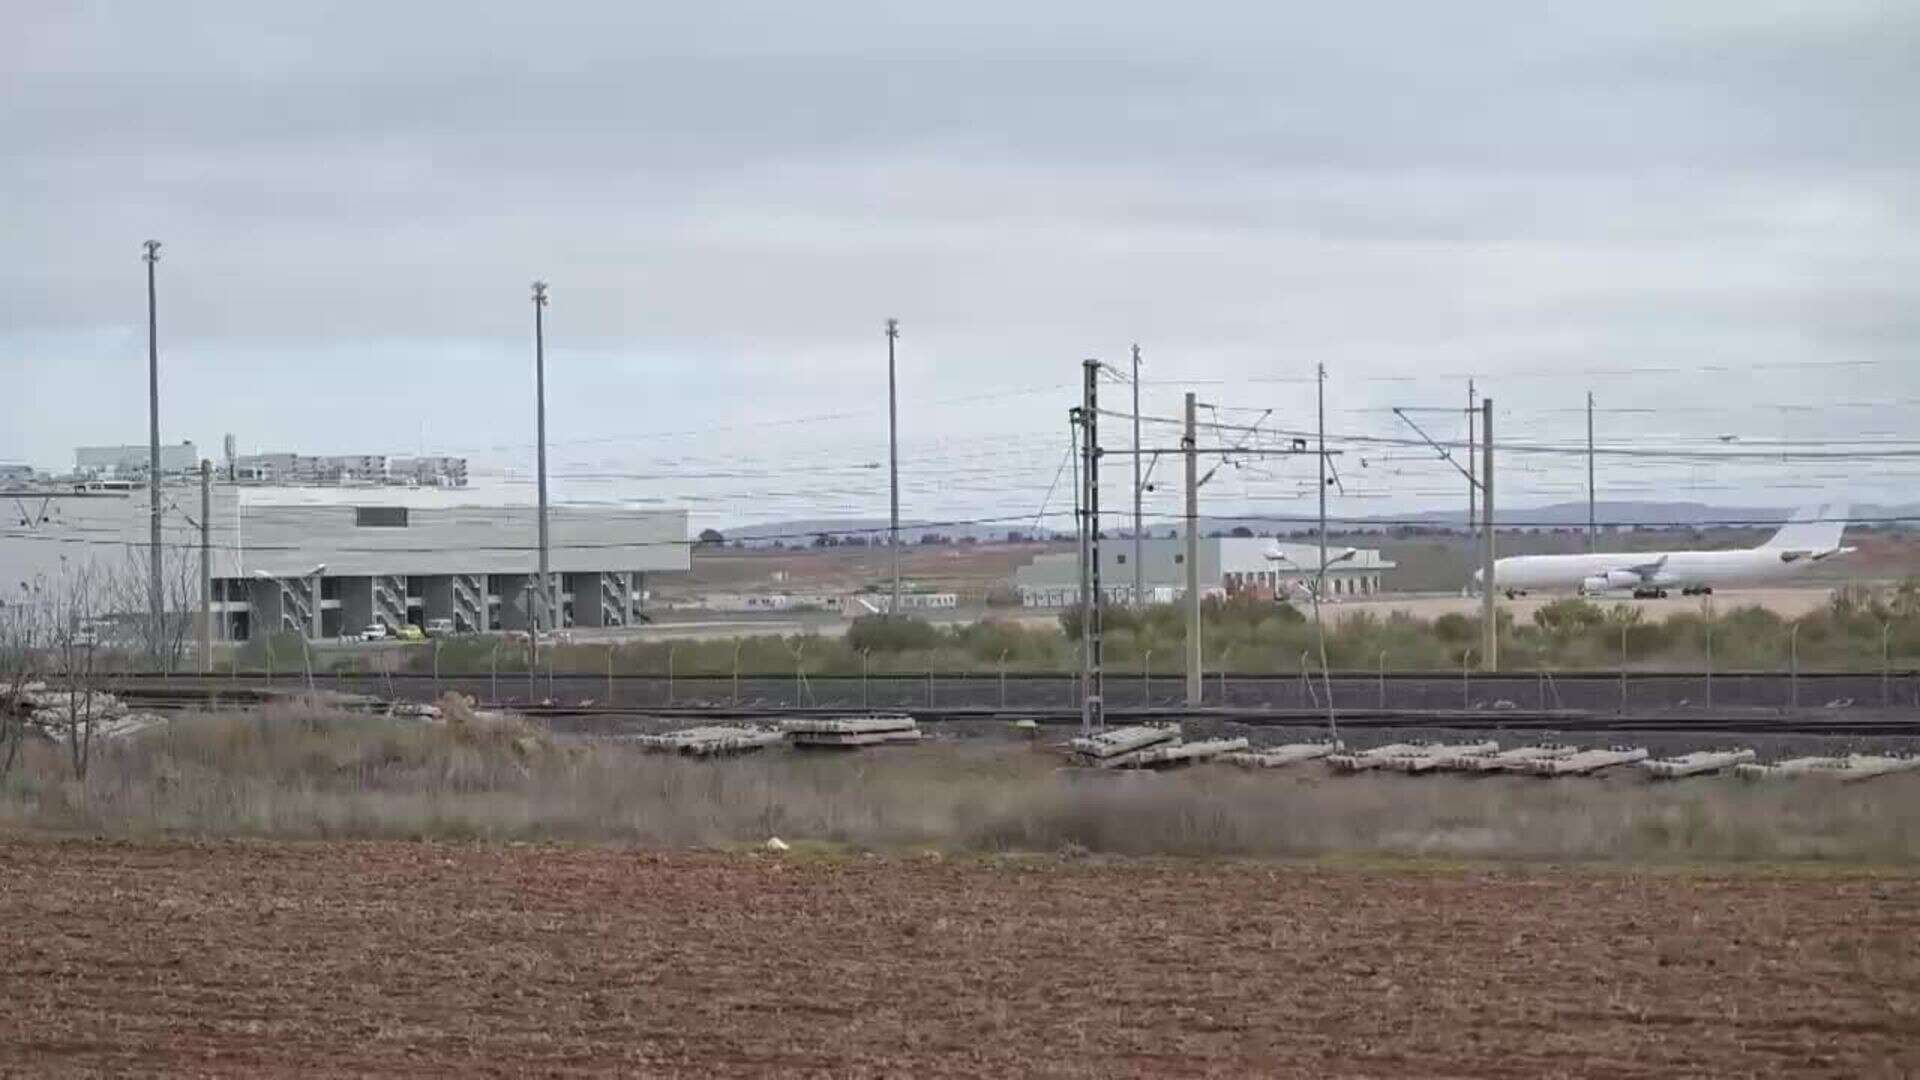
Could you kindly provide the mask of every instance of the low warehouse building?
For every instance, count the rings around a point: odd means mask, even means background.
[[[1206,595],[1285,595],[1311,586],[1319,560],[1319,546],[1261,538],[1211,537],[1197,540],[1200,586]],[[1078,555],[1072,552],[1042,554],[1014,572],[1014,588],[1024,606],[1067,607],[1078,602]],[[1187,576],[1185,539],[1154,538],[1142,541],[1144,603],[1171,602],[1185,596]],[[1380,591],[1381,573],[1395,565],[1376,550],[1329,546],[1326,572],[1328,597],[1375,595]],[[1100,544],[1101,589],[1110,603],[1130,604],[1135,601],[1134,543],[1131,539],[1106,540]]]
[[[216,640],[241,640],[280,630],[331,638],[378,622],[391,629],[445,618],[461,631],[527,629],[539,603],[536,507],[470,488],[306,487],[217,483],[212,490],[210,529],[213,627]],[[100,616],[142,612],[148,561],[149,503],[146,487],[115,490],[34,490],[0,493],[9,511],[0,531],[0,603],[28,604],[85,576],[99,595]],[[689,569],[686,511],[603,505],[550,507],[550,566],[560,626],[607,627],[627,625],[640,618],[649,575]],[[200,494],[198,483],[168,483],[162,487],[163,575],[169,609],[199,610]]]

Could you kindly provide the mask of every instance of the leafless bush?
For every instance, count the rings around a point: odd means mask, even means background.
[[[76,782],[45,747],[28,746],[24,765],[0,786],[0,823],[137,836],[154,832],[293,837],[413,837],[596,841],[672,847],[757,843],[769,836],[861,848],[936,847],[951,851],[1267,857],[1354,853],[1486,858],[1665,860],[1824,859],[1886,863],[1920,860],[1920,776],[1893,777],[1857,786],[1750,785],[1716,778],[1660,786],[1625,777],[1594,781],[1245,773],[1210,767],[1169,774],[1113,774],[1061,771],[1048,756],[1007,744],[932,745],[856,755],[775,752],[714,763],[651,755],[626,746],[558,741],[526,723],[467,716],[445,724],[415,724],[304,706],[178,719],[166,731],[104,746],[86,779]]]

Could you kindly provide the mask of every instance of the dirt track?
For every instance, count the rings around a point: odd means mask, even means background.
[[[144,845],[0,839],[0,1069],[12,1073],[550,1073],[1115,1074],[1638,1075],[1775,1072],[1857,1075],[1920,1070],[1920,877],[1812,870],[1721,872],[1063,862],[1052,857],[981,863],[907,857],[813,859],[392,843]]]

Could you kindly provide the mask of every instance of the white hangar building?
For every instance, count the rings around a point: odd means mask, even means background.
[[[444,617],[465,631],[525,629],[538,596],[537,510],[532,504],[471,488],[307,487],[216,483],[211,492],[210,537],[214,637],[237,641],[280,630],[327,638],[380,621],[392,628]],[[149,536],[149,497],[145,485],[91,485],[0,492],[0,603],[27,603],[35,592],[87,568],[97,577],[134,575],[143,584],[130,593],[144,598]],[[651,574],[686,572],[690,559],[686,510],[595,504],[550,506],[550,565],[562,626],[618,627],[638,620]],[[169,604],[199,605],[200,491],[197,481],[162,486],[163,559]]]

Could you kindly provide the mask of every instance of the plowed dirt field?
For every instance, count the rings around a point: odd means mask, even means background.
[[[645,854],[606,849],[371,843],[121,843],[0,838],[0,1068],[11,1074],[676,1074],[962,1075],[1303,1074],[1631,1077],[1704,1073],[1899,1074],[1920,1070],[1920,876],[1853,871],[1297,865],[1151,861]]]

